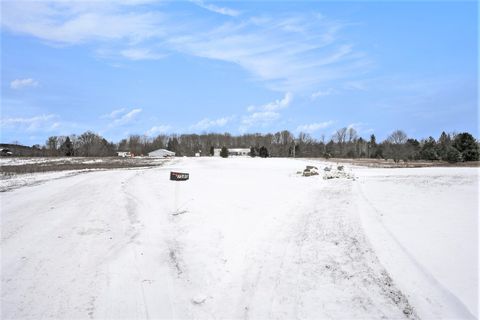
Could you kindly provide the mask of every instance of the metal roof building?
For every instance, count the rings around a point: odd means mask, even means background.
[[[175,152],[170,151],[165,149],[159,149],[148,153],[148,156],[151,157],[173,157],[175,156]]]

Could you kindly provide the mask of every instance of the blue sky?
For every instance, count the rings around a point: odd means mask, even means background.
[[[112,1],[20,1],[6,0],[1,2],[1,142],[18,142],[28,145],[43,143],[50,135],[65,135],[92,130],[115,142],[131,134],[144,134],[152,137],[162,133],[229,132],[233,134],[273,132],[286,129],[296,134],[305,131],[318,139],[323,135],[328,139],[337,128],[352,126],[365,138],[374,133],[380,140],[396,129],[403,129],[411,138],[438,137],[441,131],[469,131],[478,137],[478,48],[477,37],[478,9],[476,1],[433,2],[345,1],[210,1],[206,0],[176,1],[126,0]]]

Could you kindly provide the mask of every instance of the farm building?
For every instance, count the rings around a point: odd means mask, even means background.
[[[130,157],[133,155],[130,152],[126,151],[119,151],[118,153],[117,151],[117,156],[122,157]]]
[[[228,148],[229,156],[248,156],[250,153],[250,149],[248,148]],[[214,156],[220,156],[221,149],[219,148],[215,148],[214,151]]]
[[[151,157],[173,157],[175,156],[175,152],[170,151],[165,149],[159,149],[148,153],[148,156]]]

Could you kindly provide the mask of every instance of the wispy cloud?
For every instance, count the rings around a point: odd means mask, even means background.
[[[374,132],[374,129],[369,127],[368,128],[368,124],[360,122],[356,122],[358,123],[351,123],[348,125],[347,126],[348,129],[355,129],[356,132],[361,135],[362,134],[369,134]]]
[[[335,122],[330,120],[331,121],[320,122],[316,123],[306,124],[298,126],[296,130],[297,132],[301,132],[312,133],[316,131],[330,127]]]
[[[281,91],[304,91],[333,80],[347,78],[368,66],[370,62],[363,53],[355,49],[353,45],[340,40],[338,33],[345,25],[317,15],[300,15],[293,17],[271,17],[251,18],[238,23],[226,23],[208,30],[201,31],[193,30],[187,35],[170,37],[167,42],[174,49],[191,55],[230,62],[237,64],[251,73],[254,80],[265,82],[270,89]]]
[[[257,16],[242,14],[235,10],[221,7],[199,0],[192,0],[196,5],[226,16],[220,21],[207,19],[202,15],[191,15],[188,20],[168,8],[168,3],[161,6],[148,6],[148,1],[43,1],[39,2],[9,1],[2,3],[2,27],[11,31],[30,35],[49,42],[71,45],[90,42],[102,47],[115,48],[118,56],[128,59],[139,60],[160,58],[159,50],[167,52],[178,52],[204,58],[219,60],[236,64],[249,72],[252,80],[262,82],[269,88],[276,91],[307,92],[319,87],[332,80],[350,79],[353,74],[357,75],[369,67],[370,61],[367,56],[340,34],[350,24],[333,20],[317,13],[268,14]]]
[[[323,97],[331,95],[335,93],[335,90],[331,88],[327,88],[329,89],[321,90],[317,91],[311,94],[311,99],[314,100],[315,100],[320,97]]]
[[[154,52],[149,49],[143,48],[135,48],[133,49],[127,49],[120,51],[120,55],[131,60],[137,61],[138,60],[157,60],[166,57],[166,55],[164,54],[156,53]]]
[[[195,124],[190,127],[191,130],[206,130],[215,127],[223,127],[234,118],[233,116],[231,117],[224,117],[216,119],[213,119],[205,118],[201,120]]]
[[[100,118],[106,118],[111,119],[111,124],[110,122],[109,127],[113,127],[120,126],[124,125],[134,120],[135,118],[142,110],[141,108],[135,108],[129,111],[129,110],[125,108],[122,108],[114,110],[113,111],[107,114],[102,115]]]
[[[243,117],[241,122],[240,131],[244,131],[248,130],[251,126],[265,126],[279,119],[281,115],[280,115],[279,111],[286,108],[290,106],[290,105],[293,100],[293,94],[288,91],[282,99],[278,99],[260,106],[256,106],[252,105],[247,108],[248,115]]]
[[[16,79],[10,82],[10,87],[15,90],[20,89],[27,87],[37,87],[39,83],[35,80],[31,78],[25,78],[23,79]]]
[[[120,117],[114,120],[113,124],[116,125],[123,125],[128,123],[134,119],[134,118],[143,110],[138,108],[132,110],[127,113],[124,114]]]
[[[247,116],[243,117],[240,128],[240,131],[243,132],[247,130],[253,126],[257,126],[264,127],[269,124],[280,118],[280,114],[276,112],[268,111],[264,111],[262,112],[256,112],[252,113]]]
[[[2,128],[22,128],[28,131],[32,131],[41,130],[48,131],[57,128],[61,124],[57,121],[59,116],[52,114],[41,115],[30,117],[10,117],[2,118],[0,122]]]
[[[162,16],[155,11],[145,12],[134,10],[135,1],[115,1],[111,2],[105,1],[34,1],[30,2],[20,1],[7,1],[2,3],[2,26],[16,32],[28,34],[47,41],[65,44],[76,44],[85,43],[92,40],[101,41],[121,40],[133,43],[161,34],[163,29],[161,26]]]
[[[277,111],[286,108],[290,105],[293,100],[293,95],[291,92],[287,92],[283,98],[282,99],[278,99],[272,102],[259,106],[254,106],[254,105],[247,107],[247,111],[252,112],[256,110],[267,111]]]
[[[161,125],[157,126],[154,126],[148,130],[145,134],[148,136],[153,136],[164,133],[168,132],[172,127],[169,125]]]
[[[107,114],[102,115],[101,118],[109,118],[114,119],[118,117],[120,115],[126,112],[126,108],[121,108],[119,109],[113,110],[113,111]]]
[[[194,3],[200,7],[201,7],[212,12],[217,13],[223,15],[234,17],[238,16],[242,12],[229,8],[225,7],[221,7],[211,4],[205,3],[204,1],[200,0],[192,0],[190,1]]]

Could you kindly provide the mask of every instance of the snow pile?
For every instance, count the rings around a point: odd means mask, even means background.
[[[355,175],[350,171],[351,172],[346,172],[344,166],[340,165],[335,168],[332,168],[332,166],[326,166],[324,169],[324,173],[323,178],[324,180],[335,179],[348,179],[355,180]]]
[[[315,166],[307,165],[305,169],[302,171],[297,171],[297,174],[300,174],[305,177],[309,177],[311,176],[318,175],[318,168]]]

